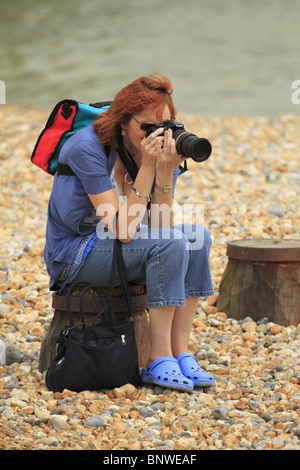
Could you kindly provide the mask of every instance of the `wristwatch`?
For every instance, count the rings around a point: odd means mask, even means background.
[[[156,184],[155,183],[155,187],[160,190],[164,193],[166,194],[170,192],[171,190],[172,192],[172,186],[163,186]]]

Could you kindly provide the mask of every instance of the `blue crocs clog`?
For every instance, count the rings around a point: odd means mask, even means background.
[[[182,372],[188,379],[192,380],[195,386],[205,387],[214,385],[216,383],[214,377],[210,374],[202,370],[199,365],[196,357],[191,354],[187,353],[183,353],[176,357]]]
[[[168,356],[164,356],[152,362],[150,366],[146,368],[143,368],[141,374],[142,382],[149,384],[158,385],[164,387],[186,392],[192,392],[194,387],[193,381],[185,377],[181,370],[177,361],[174,357]]]

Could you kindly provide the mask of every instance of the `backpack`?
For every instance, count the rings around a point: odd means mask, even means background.
[[[113,101],[99,102],[88,105],[74,100],[65,99],[59,102],[53,109],[43,130],[39,136],[31,156],[31,161],[47,173],[53,175],[57,172],[59,154],[62,147],[69,138],[78,131],[88,126],[97,119],[98,115],[108,109]]]

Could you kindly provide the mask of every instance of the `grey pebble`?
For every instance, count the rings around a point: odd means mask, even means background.
[[[86,419],[84,423],[84,426],[88,428],[94,427],[99,428],[107,425],[107,420],[102,416],[91,416]]]
[[[228,415],[229,411],[228,408],[224,405],[219,405],[212,410],[212,414],[214,418],[218,420],[221,419],[226,419]]]

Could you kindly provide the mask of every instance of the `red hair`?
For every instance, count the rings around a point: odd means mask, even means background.
[[[102,144],[117,148],[117,137],[121,130],[121,124],[125,124],[130,121],[133,115],[137,114],[157,108],[157,117],[160,122],[166,105],[170,109],[171,119],[175,119],[176,111],[171,96],[173,92],[173,88],[169,79],[159,74],[160,75],[151,75],[139,78],[126,86],[117,93],[113,102],[108,110],[100,114],[93,126],[99,136],[99,140]]]

